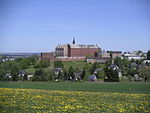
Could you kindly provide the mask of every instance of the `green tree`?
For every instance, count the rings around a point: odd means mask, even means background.
[[[46,81],[47,80],[45,76],[44,69],[42,68],[40,68],[36,70],[35,71],[33,78],[33,81]]]
[[[108,67],[112,64],[112,60],[110,59],[106,61],[105,66]]]
[[[50,61],[45,60],[41,60],[39,64],[41,68],[48,68],[46,67],[50,66]]]
[[[45,75],[46,81],[50,81],[54,79],[52,70],[48,69],[47,69],[43,72],[45,72]]]
[[[63,71],[64,79],[67,80],[68,80],[69,77],[68,76],[67,70],[65,68]]]
[[[147,53],[147,60],[150,60],[150,49]]]
[[[105,73],[106,75],[104,81],[113,82],[119,82],[119,80],[118,71],[116,70],[111,69],[113,68],[106,67],[105,69]]]
[[[139,74],[138,70],[136,69],[132,69],[132,68],[128,70],[128,75],[134,77],[135,74]]]
[[[124,58],[125,59],[121,59],[122,65],[125,67],[129,67],[130,61],[128,59]]]
[[[123,64],[122,63],[122,59],[120,57],[116,57],[114,61],[114,64],[118,66],[120,68],[121,68]]]
[[[27,73],[25,73],[23,79],[24,80],[28,80],[28,76]]]
[[[42,60],[40,61],[39,62],[36,66],[33,67],[38,68],[46,68],[50,66],[50,61],[44,60]]]
[[[54,61],[54,68],[63,68],[64,67],[62,61],[61,60],[59,61]]]
[[[93,74],[97,67],[97,63],[94,63],[91,68],[90,71],[91,74]]]
[[[20,68],[24,70],[25,69],[29,68],[30,64],[30,62],[28,58],[25,58],[23,59],[19,62]]]
[[[141,75],[146,77],[150,77],[150,67],[146,67],[148,66],[144,67],[140,70],[137,71],[141,74]]]
[[[72,66],[70,66],[68,70],[68,74],[70,78],[71,77],[74,78],[74,71]]]
[[[113,56],[112,51],[109,51],[110,57],[111,60]]]
[[[34,55],[30,57],[29,56],[30,64],[35,65],[38,59],[39,58],[35,55]]]
[[[19,66],[18,68],[17,64],[13,64],[11,68],[12,81],[16,81],[19,80],[19,75],[18,77],[19,73]]]
[[[85,74],[85,70],[84,67],[81,75],[81,79],[83,80],[86,73]]]

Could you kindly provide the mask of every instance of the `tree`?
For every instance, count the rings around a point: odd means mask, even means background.
[[[33,78],[33,81],[46,81],[47,80],[45,76],[44,77],[45,74],[43,68],[40,68],[36,70],[35,71]]]
[[[64,67],[62,61],[61,60],[59,61],[54,61],[54,68],[63,68]]]
[[[29,56],[30,64],[35,65],[37,61],[38,57],[35,55],[34,55],[30,57]]]
[[[20,68],[24,70],[25,69],[26,69],[30,66],[30,62],[28,58],[25,58],[23,59],[19,62]]]
[[[86,73],[85,74],[85,70],[84,67],[81,75],[81,79],[83,80]]]
[[[104,81],[113,82],[119,82],[119,78],[117,69],[115,70],[111,68],[107,67],[105,69],[105,73],[106,75]]]
[[[95,51],[94,53],[94,57],[98,57],[98,55],[99,57],[98,52]]]
[[[28,76],[27,73],[25,73],[23,79],[24,80],[28,80]]]
[[[5,76],[7,72],[6,68],[7,70],[8,68],[9,67],[5,68],[4,66],[5,66],[3,62],[1,65],[0,63],[0,80],[3,80],[1,81],[5,80]]]
[[[105,67],[109,67],[112,63],[112,60],[110,59],[106,61],[105,66]]]
[[[66,69],[63,70],[64,79],[67,80],[68,80],[68,74]]]
[[[18,76],[19,74],[19,67],[15,64],[13,64],[11,68],[12,81],[16,81],[20,78]]]
[[[39,64],[41,68],[48,68],[46,67],[50,66],[50,61],[45,60],[41,60]]]
[[[135,74],[139,74],[137,70],[138,69],[132,69],[132,68],[128,70],[128,75],[134,77]]]
[[[139,55],[143,53],[141,52],[143,51],[139,50],[137,51],[137,55]]]
[[[113,56],[112,51],[109,51],[110,57],[111,60]]]
[[[94,63],[91,68],[90,71],[91,74],[93,74],[97,67],[97,65],[96,67],[97,63]]]
[[[38,68],[48,68],[46,67],[50,66],[50,61],[45,60],[41,60],[36,66],[33,67]]]
[[[150,60],[150,49],[147,53],[147,60]]]
[[[53,80],[53,74],[52,70],[48,69],[47,68],[44,72],[46,80],[46,81],[50,81]]]
[[[68,74],[70,78],[71,77],[74,78],[74,71],[72,66],[70,66],[68,70]]]
[[[128,59],[124,58],[125,59],[121,59],[122,65],[125,67],[129,67],[130,61]]]
[[[146,67],[148,66],[144,67],[141,69],[137,71],[141,74],[141,75],[146,77],[150,77],[150,67]]]
[[[121,68],[123,64],[122,65],[122,61],[120,57],[116,57],[114,61],[114,64]]]

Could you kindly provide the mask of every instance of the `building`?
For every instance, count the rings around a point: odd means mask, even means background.
[[[121,57],[122,56],[122,52],[120,51],[106,51],[111,54],[112,54],[112,58]]]
[[[128,56],[127,58],[130,60],[134,59],[135,60],[139,60],[144,59],[140,56]]]
[[[71,51],[70,49],[71,55],[71,57],[85,57],[89,55],[94,56],[95,51],[96,52],[99,53],[100,49],[97,45],[80,45],[75,44],[71,45],[71,49],[70,47]]]
[[[39,59],[40,60],[47,60],[52,61],[56,60],[55,57],[55,53],[51,52],[52,53],[44,52],[46,53],[41,53]]]
[[[95,51],[96,52],[99,53],[100,49],[97,45],[83,45],[75,44],[75,40],[73,38],[73,44],[69,45],[71,44],[59,45],[61,44],[57,45],[57,47],[55,49],[56,57],[60,57],[65,58],[70,57],[74,58],[81,57],[85,57],[89,55],[94,56]]]
[[[145,56],[139,55],[135,52],[129,53],[131,52],[126,52],[123,54],[124,58],[126,58],[130,60],[134,59],[135,60],[141,60],[145,58]]]
[[[55,49],[55,53],[57,57],[70,57],[70,45],[69,44],[61,45],[59,43]]]
[[[110,58],[110,53],[105,51],[102,51],[102,58]]]
[[[52,53],[47,52],[45,53],[41,53],[39,59],[42,60],[56,61],[57,60],[66,61],[70,61],[85,60],[86,57],[89,56],[95,56],[93,55],[97,52],[99,54],[101,50],[97,45],[83,45],[75,44],[75,39],[73,39],[73,43],[71,44],[63,44],[65,45],[58,44],[55,49],[55,52],[50,52]]]

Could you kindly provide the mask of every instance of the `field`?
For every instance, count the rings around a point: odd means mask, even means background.
[[[3,88],[11,88],[28,89],[38,89],[53,90],[57,90],[74,91],[78,91],[95,92],[112,92],[117,93],[115,92],[122,93],[133,93],[146,94],[150,94],[150,84],[148,83],[92,83],[86,82],[82,83],[78,82],[77,83],[67,82],[35,82],[0,82],[0,87]]]
[[[63,83],[43,82],[0,82],[0,112],[5,113],[15,112],[20,113],[20,112],[25,113],[25,112],[32,113],[39,112],[50,113],[48,112],[57,113],[70,113],[74,112],[79,113],[135,113],[149,113],[150,111],[150,84],[138,83],[131,84],[115,83],[69,83],[61,82]]]

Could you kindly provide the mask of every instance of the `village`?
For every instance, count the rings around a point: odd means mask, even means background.
[[[0,0],[0,113],[150,113],[150,43],[150,0]]]
[[[16,55],[15,57],[11,57],[11,55],[1,57],[1,63],[0,80],[3,81],[16,81],[20,80],[37,81],[72,81],[70,82],[78,81],[82,82],[82,81],[105,82],[110,82],[129,81],[127,82],[141,81],[145,82],[149,81],[150,77],[150,60],[149,56],[150,52],[144,53],[141,51],[137,51],[130,53],[131,52],[126,52],[122,53],[121,51],[105,51],[97,45],[80,45],[75,43],[75,39],[73,38],[72,44],[57,45],[54,52],[46,52],[38,54],[25,55],[23,54],[22,56]]]

